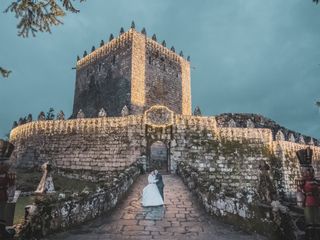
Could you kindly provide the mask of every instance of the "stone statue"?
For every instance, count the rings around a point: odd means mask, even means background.
[[[105,108],[101,108],[98,114],[98,117],[107,117],[107,114],[105,110],[103,109]]]
[[[77,114],[77,117],[78,119],[83,118],[85,118],[85,115],[83,111],[82,110],[81,108]]]
[[[42,111],[41,111],[38,116],[38,121],[45,121],[46,120],[45,113]]]
[[[55,192],[54,186],[51,174],[52,166],[49,162],[47,162],[42,165],[42,167],[43,175],[39,184],[35,192],[36,193],[40,194],[53,193]]]
[[[195,116],[202,116],[201,110],[200,110],[199,106],[196,106],[193,114]]]
[[[166,41],[164,39],[162,42],[162,46],[166,47]]]
[[[57,115],[57,120],[65,120],[65,115],[63,111],[61,110]]]
[[[129,110],[127,106],[125,105],[122,110],[121,113],[122,117],[128,116],[129,114]]]

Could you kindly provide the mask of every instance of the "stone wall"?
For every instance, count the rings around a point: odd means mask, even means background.
[[[168,110],[172,117],[167,125],[162,123],[158,125],[149,121],[147,115],[142,116],[134,115],[128,117],[83,119],[60,121],[41,121],[25,124],[12,130],[10,139],[16,146],[11,158],[17,166],[30,168],[39,166],[46,161],[50,161],[60,170],[81,170],[87,179],[93,171],[107,172],[122,169],[142,159],[147,167],[150,166],[150,148],[153,142],[162,141],[168,148],[169,153],[168,164],[170,172],[174,173],[179,162],[185,161],[200,170],[209,171],[213,180],[219,185],[231,191],[240,187],[250,186],[255,189],[259,176],[259,166],[265,163],[270,166],[273,180],[279,195],[284,198],[293,197],[295,192],[295,179],[301,176],[297,158],[295,152],[299,149],[304,148],[308,145],[280,140],[274,140],[272,130],[265,128],[241,128],[217,127],[216,117],[207,117],[176,115]],[[314,151],[314,164],[317,174],[320,175],[320,146],[310,146]]]
[[[141,154],[142,149],[141,146],[144,130],[141,124],[142,116],[131,116],[122,118],[109,118],[81,119],[62,121],[41,121],[29,123],[13,129],[11,133],[10,140],[14,143],[16,147],[11,159],[18,167],[31,168],[39,166],[46,161],[50,161],[56,167],[60,169],[82,170],[95,171],[110,171],[122,169],[137,161]]]
[[[132,34],[128,32],[113,40],[106,45],[98,49],[85,58],[81,60],[82,64],[77,66],[76,83],[72,118],[75,118],[79,110],[82,109],[86,117],[96,117],[100,109],[104,108],[108,116],[121,116],[121,110],[125,105],[130,106],[131,96],[131,80],[132,44]]]
[[[109,116],[121,116],[121,110],[126,105],[130,110],[130,114],[142,114],[147,109],[156,104],[164,105],[179,114],[191,115],[191,94],[190,71],[190,62],[167,48],[134,29],[130,30],[100,47],[78,61],[77,64],[76,85],[72,118],[75,118],[79,110],[82,109],[86,117],[96,117],[100,109],[104,108]]]
[[[203,205],[207,212],[211,214],[218,219],[235,225],[250,232],[257,232],[266,236],[270,239],[278,240],[298,240],[303,233],[301,219],[303,222],[303,214],[295,212],[294,214],[285,206],[278,201],[266,203],[262,202],[255,190],[258,186],[249,181],[240,185],[238,189],[228,190],[227,186],[217,185],[216,178],[212,176],[210,169],[200,170],[196,167],[192,166],[186,162],[182,162],[178,164],[178,173],[190,190],[199,198],[199,202]]]
[[[157,43],[149,39],[146,43],[146,76],[145,76],[146,104],[147,108],[153,105],[164,105],[178,114],[182,114],[182,81],[181,66],[180,61],[165,54],[164,47]]]
[[[39,239],[51,233],[59,231],[80,224],[104,214],[114,208],[119,201],[123,198],[134,181],[140,173],[138,168],[134,165],[121,171],[112,179],[104,184],[104,186],[98,191],[93,193],[85,192],[77,196],[71,196],[66,199],[60,199],[55,195],[40,197],[36,199],[34,212],[29,216],[27,220],[18,232],[19,239]]]
[[[267,128],[271,130],[272,134],[274,140],[280,140],[300,143],[303,144],[315,145],[318,146],[320,141],[312,137],[303,135],[294,131],[285,128],[285,127],[281,126],[274,121],[263,116],[258,114],[233,113],[224,113],[216,116],[216,118],[218,127],[224,128],[222,127],[245,128]]]

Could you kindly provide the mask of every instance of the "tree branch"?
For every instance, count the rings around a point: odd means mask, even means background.
[[[74,7],[72,2],[75,1],[83,2],[85,0],[41,0],[37,1],[31,0],[16,0],[10,4],[4,12],[6,13],[11,12],[15,14],[15,16],[19,21],[17,26],[18,30],[18,36],[28,37],[30,33],[35,37],[37,32],[47,32],[51,33],[51,27],[63,24],[61,17],[65,16],[66,12],[78,13],[79,11]]]
[[[1,67],[0,68],[0,75],[1,73],[2,77],[7,78],[9,77],[9,75],[12,71],[5,69]]]

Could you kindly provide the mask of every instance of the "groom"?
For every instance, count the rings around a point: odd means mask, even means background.
[[[157,186],[159,190],[161,196],[164,202],[164,192],[163,194],[164,185],[162,176],[158,171],[158,170],[153,171],[155,172],[155,179],[157,180],[156,183]]]

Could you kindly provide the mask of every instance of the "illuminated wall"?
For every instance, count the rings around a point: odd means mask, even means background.
[[[292,197],[295,191],[295,181],[300,175],[298,160],[295,154],[297,150],[309,146],[301,143],[281,140],[280,135],[274,138],[271,130],[264,128],[248,128],[218,127],[215,117],[192,116],[175,114],[167,108],[166,114],[171,117],[162,119],[157,107],[153,107],[143,115],[131,115],[127,117],[112,117],[68,120],[62,121],[40,121],[28,123],[14,128],[11,132],[10,139],[16,147],[11,158],[17,167],[28,168],[36,167],[49,160],[58,168],[62,169],[96,171],[110,171],[123,169],[135,162],[139,161],[146,156],[148,142],[162,141],[170,146],[170,161],[169,166],[172,173],[176,171],[178,163],[185,161],[200,171],[209,171],[212,179],[227,189],[235,189],[245,186],[257,187],[259,176],[259,166],[264,162],[268,164],[275,177],[274,181],[278,186],[278,191]],[[320,146],[308,145],[314,150],[314,165],[317,175],[320,175]]]
[[[121,116],[121,110],[126,105],[130,110],[130,114],[143,114],[144,110],[158,104],[166,106],[178,114],[191,115],[190,63],[173,51],[142,34],[133,29],[129,31],[112,40],[81,59],[77,63],[77,69],[73,112],[72,116],[74,119],[81,108],[86,117],[97,117],[99,110],[103,107],[106,111],[108,116]]]

